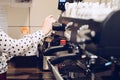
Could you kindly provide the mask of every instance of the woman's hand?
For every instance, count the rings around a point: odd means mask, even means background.
[[[53,16],[54,15],[50,15],[46,17],[42,25],[42,30],[46,36],[52,29],[52,25],[55,21],[56,23],[56,21]]]

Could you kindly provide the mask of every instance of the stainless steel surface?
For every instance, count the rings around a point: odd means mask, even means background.
[[[54,76],[56,80],[64,80],[60,74],[57,68],[57,66],[53,66],[48,59],[47,63],[48,61],[48,65]]]
[[[49,70],[49,69],[48,65],[47,60],[53,58],[55,56],[43,56],[43,70]]]

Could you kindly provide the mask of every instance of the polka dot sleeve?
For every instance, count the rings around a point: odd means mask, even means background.
[[[14,56],[27,56],[36,55],[35,52],[36,54],[38,43],[40,43],[44,38],[44,33],[43,35],[42,31],[38,31],[25,37],[21,39],[15,40],[17,39],[13,39],[7,35],[7,34],[2,31],[1,33],[0,31],[0,50],[2,53],[6,53]]]

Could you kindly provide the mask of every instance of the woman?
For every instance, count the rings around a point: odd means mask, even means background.
[[[28,35],[25,37],[21,39],[15,40],[17,39],[13,39],[6,34],[1,28],[0,31],[0,80],[6,80],[6,73],[8,68],[7,63],[7,61],[14,57],[15,56],[27,56],[38,55],[34,53],[36,53],[38,44],[42,42],[43,41],[45,36],[46,36],[51,32],[52,28],[52,22],[53,24],[56,20],[52,17],[54,16],[50,15],[47,17],[46,17],[44,21],[40,30],[32,34]]]

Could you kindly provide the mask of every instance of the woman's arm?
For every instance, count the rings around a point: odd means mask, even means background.
[[[42,42],[42,41],[47,34],[52,30],[52,22],[53,24],[56,20],[52,17],[54,16],[50,15],[49,16],[45,18],[44,22],[43,22],[41,30],[38,31],[34,33],[29,35],[24,38],[16,40],[17,39],[13,39],[6,34],[5,32],[1,31],[0,32],[0,52],[9,54],[15,56],[27,56],[36,55],[35,52],[36,54],[38,44],[41,42]]]

